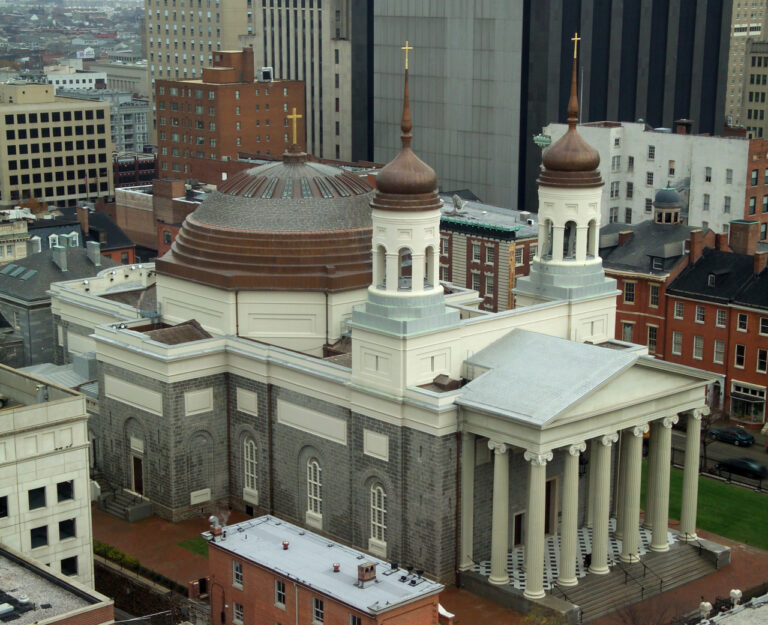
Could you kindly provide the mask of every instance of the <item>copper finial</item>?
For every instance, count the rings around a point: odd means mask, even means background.
[[[403,110],[401,125],[401,138],[403,147],[410,147],[412,137],[411,133],[412,127],[411,115],[409,101],[408,71],[406,68],[405,73],[404,91]]]
[[[578,122],[579,106],[577,92],[578,53],[578,44],[581,39],[576,32],[571,39],[574,43],[574,50],[572,76],[571,91],[568,106],[568,122],[570,128],[575,129]]]

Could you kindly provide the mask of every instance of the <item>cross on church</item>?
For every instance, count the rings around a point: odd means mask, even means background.
[[[578,47],[578,43],[581,39],[578,35],[577,31],[571,39],[574,43],[574,58],[575,60],[578,56],[578,52],[577,51]]]
[[[408,70],[409,65],[408,63],[408,59],[409,51],[414,49],[410,46],[408,41],[406,41],[405,46],[401,47],[402,48],[400,49],[405,51],[405,70]]]
[[[293,141],[292,142],[294,145],[297,144],[297,120],[303,118],[303,116],[296,113],[296,109],[294,106],[292,109],[292,114],[287,116],[287,119],[291,120],[292,122]]]

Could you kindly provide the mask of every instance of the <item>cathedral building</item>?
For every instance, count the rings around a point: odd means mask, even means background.
[[[172,247],[157,263],[107,270],[91,280],[59,283],[51,289],[60,361],[65,362],[76,351],[96,353],[99,389],[90,423],[97,468],[111,484],[144,496],[159,516],[176,521],[232,507],[255,515],[269,513],[381,557],[411,565],[438,579],[454,582],[457,569],[532,601],[544,597],[554,581],[545,551],[552,535],[560,537],[555,575],[562,587],[609,572],[611,540],[622,533],[621,561],[635,563],[647,551],[641,542],[640,508],[644,507],[650,551],[669,550],[668,527],[670,428],[680,417],[689,423],[680,541],[695,538],[699,420],[713,375],[649,358],[645,348],[614,341],[617,285],[605,276],[597,251],[602,181],[597,153],[578,136],[575,71],[569,131],[546,155],[540,181],[540,236],[530,276],[517,282],[517,309],[496,313],[478,309],[477,292],[439,281],[441,203],[435,172],[413,152],[406,69],[400,153],[378,173],[376,190],[340,169],[311,162],[294,146],[280,162],[257,167],[231,178],[189,215]],[[641,507],[640,488],[642,440],[650,428],[649,497]],[[591,567],[584,569],[577,533],[590,526]],[[507,557],[516,545],[524,547],[525,563]]]

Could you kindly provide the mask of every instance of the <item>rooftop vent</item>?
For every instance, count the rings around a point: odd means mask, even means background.
[[[358,586],[363,588],[375,582],[376,580],[376,563],[368,561],[358,565]]]
[[[257,78],[258,82],[272,82],[274,73],[273,71],[273,67],[261,67],[257,72]]]

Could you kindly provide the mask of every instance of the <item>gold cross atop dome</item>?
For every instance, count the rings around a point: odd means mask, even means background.
[[[574,54],[573,58],[575,59],[578,58],[578,42],[582,40],[581,39],[578,35],[577,31],[571,39],[574,43]]]
[[[408,70],[409,66],[408,59],[409,51],[414,49],[410,46],[408,41],[406,41],[404,46],[400,49],[405,51],[405,70]]]
[[[292,114],[287,116],[287,120],[288,119],[292,121],[292,127],[293,139],[292,144],[297,144],[297,120],[303,118],[303,116],[296,113],[296,109],[294,106],[292,109]]]

